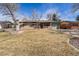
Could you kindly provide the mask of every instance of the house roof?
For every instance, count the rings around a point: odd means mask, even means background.
[[[61,22],[61,24],[79,24],[79,22],[77,21],[65,21]]]
[[[20,21],[20,23],[25,22],[54,22],[56,21],[46,20],[27,20],[29,21],[25,20],[27,21]]]
[[[14,24],[9,21],[0,21],[0,24]]]

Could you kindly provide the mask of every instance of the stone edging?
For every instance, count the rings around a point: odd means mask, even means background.
[[[74,46],[69,43],[70,39],[67,40],[68,45],[74,49],[75,50],[79,52],[79,49],[75,48]]]

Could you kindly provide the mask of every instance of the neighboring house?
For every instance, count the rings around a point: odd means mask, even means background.
[[[60,23],[60,28],[63,29],[79,29],[79,22],[75,22],[69,21],[64,21]]]
[[[7,21],[0,21],[0,29],[3,29],[12,28],[12,24],[13,25],[11,22]]]

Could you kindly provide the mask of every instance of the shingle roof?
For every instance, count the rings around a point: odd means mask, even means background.
[[[9,21],[0,21],[0,24],[13,24]]]

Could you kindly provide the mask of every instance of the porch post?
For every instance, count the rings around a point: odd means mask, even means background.
[[[52,22],[50,22],[50,27],[52,30]]]

